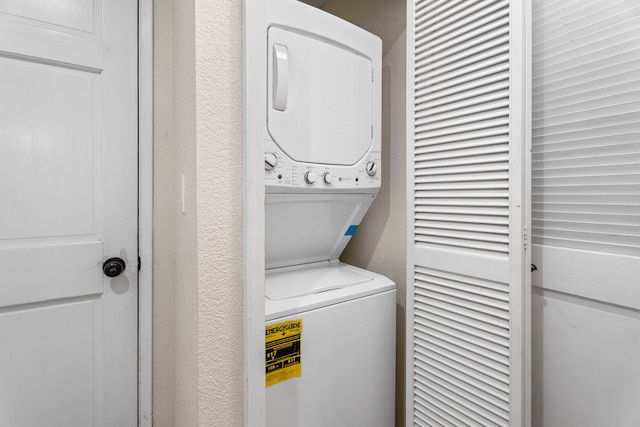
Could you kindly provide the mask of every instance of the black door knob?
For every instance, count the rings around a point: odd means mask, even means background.
[[[120,258],[115,257],[106,260],[103,264],[103,271],[106,276],[111,277],[116,277],[120,275],[124,271],[126,267],[125,261]]]

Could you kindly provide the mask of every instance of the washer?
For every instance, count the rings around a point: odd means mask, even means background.
[[[341,263],[320,263],[310,266],[269,271],[266,277],[266,324],[276,324],[289,320],[302,320],[301,355],[301,376],[267,387],[266,404],[267,426],[290,427],[322,427],[333,426],[348,427],[388,427],[394,425],[395,377],[395,325],[396,297],[395,284],[384,276]]]

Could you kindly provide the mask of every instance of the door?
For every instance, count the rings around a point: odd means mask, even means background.
[[[526,92],[528,15],[521,0],[477,1],[417,0],[408,3],[408,158],[409,218],[407,314],[407,426],[523,426],[528,424],[527,329],[527,256],[526,245],[528,152],[527,111],[529,99]]]
[[[271,26],[268,30],[268,130],[275,143],[292,159],[301,162],[341,165],[354,165],[366,155],[373,143],[374,94],[373,65],[371,58],[335,42],[306,33]],[[380,42],[376,37],[369,35],[370,41],[361,36],[359,42],[366,41],[374,51]]]
[[[0,425],[21,427],[42,426],[134,426],[137,422],[137,3],[123,0],[69,0],[50,2],[31,0],[0,0],[0,198]],[[102,273],[103,261],[117,256],[127,264],[123,273],[111,279]]]
[[[579,425],[583,427],[640,425],[640,283],[640,4],[634,0],[589,0],[570,4],[561,0],[534,0],[533,5],[533,245],[532,261],[539,269],[533,273],[533,425],[539,426]]]

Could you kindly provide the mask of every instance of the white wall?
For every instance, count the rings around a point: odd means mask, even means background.
[[[242,245],[243,171],[242,40],[242,1],[198,0],[196,8],[196,112],[197,146],[196,151],[197,173],[198,315],[198,426],[241,426],[243,422],[243,249]]]
[[[242,147],[241,3],[218,0],[190,1],[157,0],[154,4],[154,123],[154,367],[153,380],[154,426],[243,426],[242,295]],[[180,207],[182,174],[186,179],[186,210],[183,214]]]
[[[404,426],[404,343],[406,271],[406,213],[405,100],[405,56],[406,2],[402,0],[331,0],[322,8],[379,36],[383,40],[382,88],[382,186],[378,196],[342,256],[341,261],[383,274],[397,283],[397,344],[396,425]]]

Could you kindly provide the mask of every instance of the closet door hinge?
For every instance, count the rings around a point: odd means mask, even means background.
[[[526,251],[528,247],[528,229],[526,225],[523,230],[523,238],[524,250]]]

